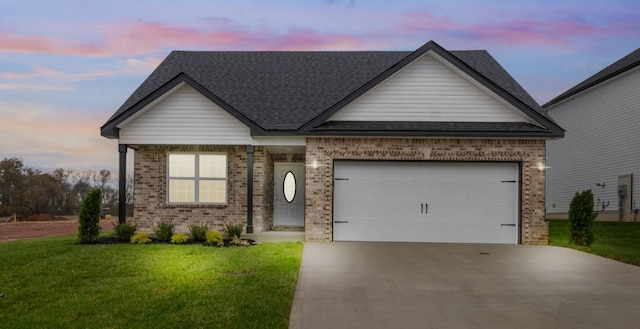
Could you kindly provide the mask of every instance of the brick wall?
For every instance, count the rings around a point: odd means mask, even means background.
[[[522,179],[521,185],[522,237],[522,244],[548,244],[548,227],[545,221],[545,171],[538,169],[538,163],[545,164],[545,140],[489,139],[440,139],[418,138],[308,138],[306,152],[306,184],[305,228],[307,241],[330,241],[332,237],[333,160],[339,159],[364,160],[453,161],[521,161]]]
[[[262,147],[264,155],[264,169],[265,171],[263,185],[264,201],[262,209],[264,226],[263,224],[263,231],[271,229],[274,224],[274,197],[273,193],[274,179],[274,166],[273,164],[274,162],[272,154],[268,152],[266,148]],[[254,174],[254,179],[258,179],[257,178]]]
[[[207,224],[210,228],[220,230],[228,223],[246,223],[247,191],[247,154],[245,146],[164,146],[148,145],[140,147],[135,153],[134,166],[134,214],[133,221],[138,224],[140,230],[149,232],[155,228],[158,222],[167,221],[175,223],[177,232],[189,232],[188,224]],[[228,177],[227,186],[228,192],[226,205],[167,205],[166,189],[167,161],[166,155],[170,152],[226,152],[228,157]],[[264,231],[265,211],[265,196],[268,197],[266,190],[270,188],[263,183],[268,180],[269,172],[268,155],[264,147],[255,147],[254,154],[254,211],[253,216],[254,232]]]

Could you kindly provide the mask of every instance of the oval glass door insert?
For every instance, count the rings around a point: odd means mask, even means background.
[[[290,203],[294,200],[296,193],[296,179],[294,174],[290,171],[288,171],[285,175],[284,177],[283,186],[284,197],[287,202]]]

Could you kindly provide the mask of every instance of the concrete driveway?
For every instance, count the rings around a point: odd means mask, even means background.
[[[640,267],[634,266],[569,249],[545,246],[434,244],[409,243],[305,243],[302,265],[291,315],[290,328],[516,328],[640,328]]]

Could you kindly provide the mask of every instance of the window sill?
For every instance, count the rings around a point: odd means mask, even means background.
[[[189,208],[193,209],[204,208],[210,208],[221,209],[225,208],[229,205],[227,204],[185,204],[176,203],[172,204],[164,204],[163,208],[167,209],[176,208]]]

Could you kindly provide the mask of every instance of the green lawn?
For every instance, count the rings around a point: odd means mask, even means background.
[[[0,243],[0,295],[0,328],[287,328],[303,247],[302,243],[261,244],[249,247],[216,248],[199,245],[164,245],[160,244],[142,245],[119,244],[113,245],[79,245],[77,236],[70,236],[30,239]]]
[[[593,225],[593,231],[595,239],[590,247],[581,247],[570,244],[568,220],[549,220],[549,244],[556,246],[569,247],[636,265],[640,265],[640,222],[627,222],[623,223],[615,222],[595,222]]]

